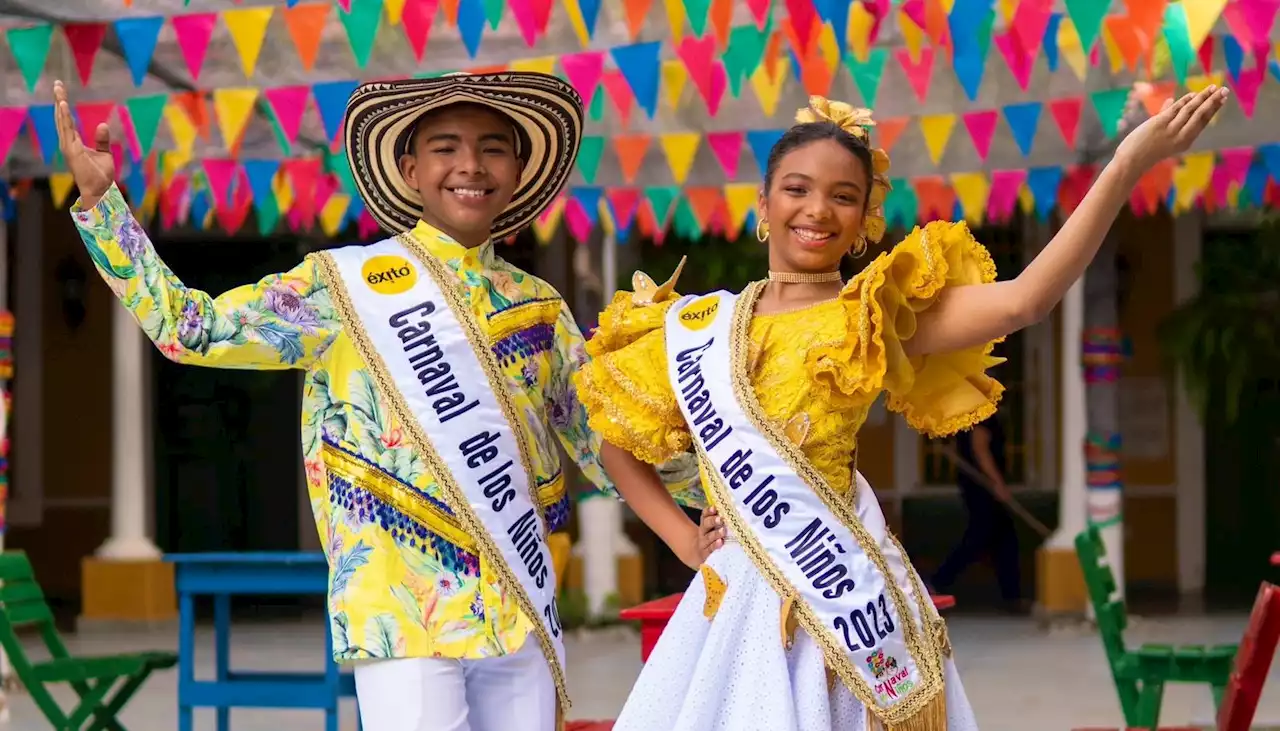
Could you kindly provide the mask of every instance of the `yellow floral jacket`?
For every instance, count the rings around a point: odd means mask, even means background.
[[[1002,360],[991,355],[995,342],[953,353],[908,358],[901,344],[914,334],[917,314],[930,307],[944,287],[995,281],[995,266],[986,250],[974,240],[966,225],[936,222],[915,231],[890,252],[880,255],[844,287],[838,298],[794,311],[754,316],[750,326],[749,375],[756,395],[767,416],[785,429],[833,488],[846,493],[851,486],[857,435],[875,399],[885,390],[889,409],[902,413],[914,429],[941,437],[976,424],[993,413],[1004,388],[984,373]],[[593,360],[576,376],[578,391],[590,415],[589,424],[608,441],[653,464],[663,463],[690,448],[690,434],[668,377],[664,324],[667,311],[679,295],[672,294],[653,304],[635,304],[630,293],[619,293],[601,318],[600,327],[587,346]],[[668,486],[679,504],[703,508],[706,500],[699,484]]]
[[[175,362],[223,368],[306,370],[301,431],[308,489],[316,522],[330,566],[329,606],[336,660],[397,657],[475,658],[513,653],[522,646],[532,625],[477,557],[446,538],[450,532],[416,522],[384,498],[389,490],[425,498],[447,529],[451,514],[418,453],[403,443],[403,433],[379,395],[349,337],[312,258],[287,271],[214,297],[186,287],[161,260],[115,186],[92,210],[75,206],[71,211],[87,250],[104,279],[164,355]],[[564,525],[570,506],[553,432],[591,481],[609,490],[598,456],[600,438],[590,430],[570,376],[586,361],[583,339],[567,307],[551,286],[501,260],[490,243],[470,251],[424,222],[410,233],[457,275],[513,387],[517,405],[526,415],[525,433],[550,531]],[[344,462],[347,477],[327,468],[321,454]],[[380,491],[365,489],[371,479],[385,488]],[[369,480],[347,479],[358,472]]]

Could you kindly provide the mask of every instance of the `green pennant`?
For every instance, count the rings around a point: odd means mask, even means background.
[[[457,69],[447,69],[445,70],[434,70],[418,72],[413,75],[414,78],[423,79],[437,78],[455,72]]]
[[[149,156],[155,141],[159,125],[169,100],[168,94],[157,94],[139,97],[131,97],[126,100],[126,106],[143,158]]]
[[[344,151],[329,152],[326,157],[326,167],[327,171],[336,175],[345,193],[352,196],[358,196],[359,192],[347,157]]]
[[[759,30],[753,23],[733,28],[730,32],[728,44],[722,58],[728,77],[729,88],[735,98],[739,96],[743,82],[753,74],[762,61],[771,30],[768,24],[764,30]]]
[[[659,228],[665,226],[670,215],[673,203],[680,197],[681,191],[680,186],[652,186],[645,188],[644,193],[654,215],[655,220]]]
[[[1170,53],[1170,62],[1179,84],[1185,87],[1188,69],[1194,61],[1196,53],[1191,44],[1185,11],[1181,4],[1174,3],[1167,6],[1165,10],[1162,32]]]
[[[280,220],[280,212],[276,201],[273,196],[266,200],[259,202],[255,209],[257,227],[260,234],[266,236],[274,232]]]
[[[358,67],[363,70],[368,64],[381,22],[383,6],[383,0],[351,0],[349,13],[339,10],[339,15]]]
[[[684,0],[685,13],[693,32],[694,38],[700,38],[704,35],[709,18],[709,12],[711,4],[711,0]]]
[[[1130,91],[1128,88],[1114,88],[1091,93],[1092,102],[1099,117],[1101,125],[1107,139],[1114,138],[1118,130],[1119,123],[1123,115]]]
[[[844,61],[852,76],[863,100],[863,105],[870,108],[875,108],[878,91],[888,56],[887,50],[883,47],[876,47],[870,50],[868,61],[864,62],[860,61],[850,53],[844,54]]]
[[[506,7],[506,0],[484,0],[483,4],[486,18],[492,30],[498,30],[501,21]]]
[[[908,179],[902,178],[896,178],[891,181],[892,188],[886,198],[884,206],[886,222],[890,227],[897,226],[908,229],[915,223],[918,212],[918,198]]]
[[[50,50],[53,30],[53,26],[48,24],[34,26],[11,28],[6,31],[7,41],[27,86],[29,92],[34,93],[36,85],[44,69]]]
[[[600,136],[583,136],[577,159],[577,166],[585,181],[594,186],[604,148],[605,139]]]
[[[682,237],[694,241],[701,239],[703,233],[691,206],[686,198],[681,197],[676,204],[675,211],[672,222],[672,230]]]
[[[1083,50],[1086,55],[1090,53],[1100,32],[1103,20],[1107,13],[1111,4],[1111,0],[1065,0],[1066,10],[1074,25],[1081,42]]]
[[[279,121],[274,110],[269,105],[265,105],[259,108],[266,112],[266,116],[270,122],[273,133],[283,155],[287,157],[291,154],[292,146]]]
[[[605,94],[598,85],[595,92],[588,111],[589,119],[595,122],[601,122],[603,118],[605,109]]]

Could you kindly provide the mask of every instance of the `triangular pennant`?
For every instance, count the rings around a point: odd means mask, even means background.
[[[647,153],[651,139],[649,135],[641,134],[621,135],[613,138],[614,149],[624,181],[629,184],[634,183]]]
[[[243,8],[228,10],[223,13],[223,19],[239,57],[246,78],[253,77],[264,40],[267,28],[274,13],[274,7],[266,6],[265,7]]]
[[[112,115],[116,107],[116,103],[112,101],[104,102],[86,102],[77,104],[75,108],[81,139],[91,146],[97,127],[101,124],[109,124]]]
[[[484,34],[484,29],[486,24],[485,5],[486,0],[460,0],[457,19],[457,27],[470,59],[476,59]]]
[[[887,153],[891,151],[910,121],[909,117],[899,117],[878,120],[874,129],[875,143]]]
[[[1049,103],[1050,110],[1063,139],[1068,148],[1072,150],[1076,148],[1077,135],[1083,99],[1076,97],[1054,100]]]
[[[766,173],[768,159],[773,147],[786,131],[779,129],[765,130],[751,130],[746,132],[747,145],[751,150],[759,171],[762,176]]]
[[[673,178],[678,185],[683,185],[691,169],[701,141],[701,135],[694,133],[667,133],[660,136],[661,145],[666,155],[669,167]]]
[[[275,184],[281,163],[277,160],[265,159],[249,159],[243,161],[243,168],[247,176],[248,183],[256,207],[261,211],[268,202],[274,209],[276,200],[275,191]]]
[[[623,0],[625,11],[629,38],[632,42],[636,41],[647,19],[653,0]]]
[[[506,0],[483,0],[484,12],[485,17],[491,30],[497,30],[501,21],[503,15],[506,8]],[[599,0],[595,0],[598,4]]]
[[[339,17],[346,33],[347,39],[358,68],[365,69],[368,64],[382,20],[382,0],[352,0],[349,12],[340,10]]]
[[[671,228],[678,235],[690,240],[697,241],[703,237],[703,232],[687,197],[682,197],[676,201],[671,221]]]
[[[299,134],[302,120],[312,89],[304,85],[263,89],[263,94],[287,144],[282,146],[283,153],[288,155]]]
[[[1008,105],[1003,108],[1005,119],[1011,130],[1013,137],[1024,157],[1030,155],[1037,130],[1042,107],[1041,102],[1027,102],[1025,103]]]
[[[1189,40],[1193,48],[1199,48],[1208,37],[1227,4],[1227,0],[1189,0],[1181,3],[1186,19],[1186,24]]]
[[[935,165],[939,165],[954,126],[956,114],[949,114],[929,115],[920,118],[920,126],[931,159]]]
[[[73,176],[67,172],[56,172],[50,174],[49,181],[51,196],[55,208],[60,209],[64,207],[71,192],[75,184]]]
[[[587,110],[589,120],[593,122],[602,122],[604,117],[605,105],[604,94],[594,94]]]
[[[210,12],[173,16],[170,21],[174,29],[178,45],[193,81],[198,81],[204,64],[209,44],[217,22],[218,14]]]
[[[1041,221],[1045,221],[1056,205],[1058,198],[1058,191],[1061,185],[1063,177],[1063,170],[1060,166],[1032,168],[1028,171],[1026,183],[1035,202],[1035,206],[1038,217]]]
[[[1108,140],[1116,136],[1130,93],[1129,87],[1096,91],[1091,94],[1091,100],[1098,115],[1104,133]]]
[[[686,84],[688,80],[688,72],[683,63],[677,59],[669,59],[662,62],[661,73],[662,88],[666,91],[666,99],[671,110],[677,110]]]
[[[1087,52],[1092,49],[1100,31],[1103,20],[1111,4],[1111,0],[1065,0],[1066,10],[1071,19],[1080,40],[1082,48]]]
[[[956,194],[956,198],[963,210],[963,215],[966,221],[975,226],[980,226],[985,221],[990,190],[990,186],[985,174],[981,172],[952,173],[951,182]]]
[[[957,51],[953,56],[953,71],[970,101],[975,101],[984,75],[987,55],[985,51],[970,50],[963,53]]]
[[[854,80],[865,106],[871,108],[876,107],[876,100],[888,55],[887,50],[881,46],[871,50],[866,61],[860,61],[850,54],[846,54],[843,59]]]
[[[742,82],[752,75],[761,63],[770,32],[760,30],[751,25],[743,25],[732,29],[722,59],[728,78],[730,90],[735,97],[740,95]]]
[[[630,234],[640,202],[640,191],[634,188],[611,188],[606,191],[606,199],[610,215],[616,230],[617,242],[621,244],[626,242]]]
[[[1012,33],[1000,33],[994,39],[997,47],[1005,61],[1010,72],[1022,91],[1028,91],[1031,75],[1034,65],[1034,54],[1025,51]]]
[[[683,0],[684,12],[695,37],[701,37],[705,34],[711,5],[710,0]]]
[[[652,119],[656,113],[659,92],[661,43],[656,41],[615,47],[610,51],[615,64],[630,88],[638,105],[645,111],[647,116]]]
[[[191,155],[197,135],[197,127],[192,121],[188,113],[176,100],[176,96],[170,98],[170,103],[166,105],[164,112],[176,150],[176,157],[187,157]]]
[[[732,241],[738,238],[743,227],[753,218],[760,188],[758,184],[752,183],[730,183],[723,187],[725,205],[727,212],[727,238]]]
[[[558,59],[554,56],[544,56],[533,58],[523,59],[511,62],[510,66],[510,70],[532,72],[553,75],[555,71],[555,66]]]
[[[1060,55],[1058,46],[1061,23],[1064,17],[1059,13],[1051,14],[1043,35],[1042,50],[1050,73],[1056,73],[1059,66]]]
[[[578,169],[587,183],[594,185],[602,156],[604,147],[604,138],[599,136],[583,136],[576,163]]]
[[[203,162],[203,169],[212,194],[213,202],[216,209],[232,204],[232,183],[240,170],[240,162],[234,158],[218,159],[206,158]]]
[[[1149,116],[1154,116],[1162,111],[1164,103],[1173,99],[1177,88],[1176,83],[1171,81],[1151,84],[1135,84],[1135,91],[1139,96],[1144,108]]]
[[[303,69],[309,71],[314,68],[324,30],[327,24],[330,4],[326,2],[313,2],[289,7],[285,12],[286,25]],[[409,11],[406,7],[405,18],[407,34]],[[424,0],[410,0],[416,4]]]
[[[1222,41],[1224,62],[1226,66],[1228,77],[1233,81],[1237,81],[1244,63],[1244,49],[1241,45],[1238,40],[1231,36],[1223,36]]]
[[[559,228],[566,202],[564,195],[559,195],[553,201],[533,222],[533,228],[537,241],[544,246],[549,244]]]
[[[1027,171],[1020,170],[1000,170],[992,172],[986,214],[987,219],[1000,223],[1008,222],[1012,218],[1021,188],[1027,176]]]
[[[45,67],[52,42],[53,26],[48,24],[42,24],[33,26],[10,28],[6,31],[6,39],[29,92],[34,93],[36,85]]]
[[[664,0],[664,7],[671,33],[671,43],[678,43],[683,39],[684,35],[685,13],[683,0]]]
[[[313,84],[312,95],[327,137],[331,141],[336,140],[341,131],[347,102],[351,95],[360,83],[354,80],[338,80]]]
[[[590,106],[603,74],[604,62],[603,51],[590,51],[565,55],[560,57],[560,64],[566,78],[577,90],[582,98],[585,106]]]
[[[896,56],[918,100],[923,103],[927,97],[931,82],[934,62],[934,47],[921,48],[915,59],[906,49],[897,49]]]
[[[727,79],[722,65],[717,62],[717,54],[716,38],[709,36],[700,38],[686,37],[679,45],[675,51],[684,64],[690,78],[706,104],[709,112],[712,116],[716,115],[720,101],[727,86]]]
[[[87,87],[90,83],[95,61],[105,36],[107,28],[106,23],[69,23],[62,26],[63,33],[74,58],[77,70],[81,83]]]
[[[218,89],[213,92],[213,101],[215,112],[225,148],[234,155],[238,152],[247,123],[254,110],[259,94],[259,89],[251,87],[243,88],[226,88]]]
[[[735,12],[735,0],[712,0],[711,6],[708,17],[715,37],[720,47],[725,47],[728,43],[731,26]]]
[[[774,116],[781,97],[782,90],[788,71],[789,60],[780,60],[772,72],[767,64],[762,64],[751,74],[751,84],[764,116],[769,119]]]
[[[766,25],[770,16],[772,0],[746,0],[746,4],[749,9],[757,27],[763,29]]]
[[[814,0],[785,0],[788,13],[788,21],[798,41],[796,49],[801,56],[805,56],[816,37],[819,25],[817,13],[814,4]]]
[[[47,165],[51,165],[60,156],[54,105],[33,105],[28,108],[28,117],[30,121],[30,131],[42,160]]]
[[[630,127],[631,116],[634,106],[634,97],[626,80],[617,69],[610,69],[605,72],[602,78],[601,85],[604,89],[608,98],[619,117],[623,130]]]
[[[744,131],[732,131],[730,132],[722,132],[708,133],[706,139],[708,144],[721,166],[726,178],[732,180],[736,178],[744,140]]]
[[[1259,64],[1241,72],[1239,78],[1233,86],[1236,100],[1247,119],[1252,119],[1261,86],[1265,78],[1266,70],[1265,65]]]
[[[9,156],[23,125],[27,119],[27,107],[0,107],[0,167],[4,166]]]
[[[1018,44],[1026,54],[1034,56],[1045,38],[1054,9],[1054,0],[1020,0],[1011,23],[1011,32],[1016,37]]]
[[[718,228],[723,228],[722,213],[724,206],[723,190],[719,187],[694,187],[685,189],[685,196],[701,231],[710,232]]]
[[[570,201],[578,203],[588,222],[593,226],[598,222],[601,204],[604,192],[602,188],[594,186],[579,186],[570,189]]]
[[[1083,82],[1087,76],[1089,60],[1089,55],[1082,46],[1079,36],[1071,19],[1063,17],[1058,27],[1057,47],[1059,55],[1067,64],[1079,80]]]
[[[975,149],[980,159],[985,162],[988,156],[998,117],[996,110],[982,110],[964,114],[963,121],[968,131]],[[931,145],[930,149],[931,153],[933,149]],[[939,161],[935,158],[935,164]]]

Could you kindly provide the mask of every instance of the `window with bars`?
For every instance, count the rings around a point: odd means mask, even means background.
[[[1006,362],[991,371],[992,375],[1004,385],[1006,389],[999,407],[999,416],[1004,427],[1007,470],[1006,480],[1009,485],[1026,485],[1033,443],[1028,427],[1028,400],[1035,397],[1029,393],[1029,373],[1025,330],[1010,335],[995,350],[995,355],[1006,358]],[[985,226],[973,230],[975,238],[987,248],[995,262],[1000,278],[1007,279],[1020,272],[1025,262],[1024,227],[1019,215],[1010,224],[1002,226]],[[957,468],[941,448],[944,442],[921,435],[919,444],[920,480],[924,486],[938,488],[952,487],[956,484]]]

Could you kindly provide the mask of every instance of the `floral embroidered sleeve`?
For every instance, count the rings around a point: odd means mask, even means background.
[[[603,469],[600,456],[601,436],[589,427],[587,411],[579,399],[573,376],[588,363],[584,338],[568,307],[562,304],[555,328],[555,345],[546,396],[548,418],[567,452],[593,484],[602,491],[613,492],[613,485]]]
[[[176,362],[214,367],[268,370],[310,367],[342,327],[313,262],[308,260],[286,273],[269,276],[256,283],[239,287],[216,297],[185,286],[160,259],[142,226],[137,222],[117,187],[113,186],[92,210],[73,205],[72,215],[93,262],[105,281],[164,355]]]

